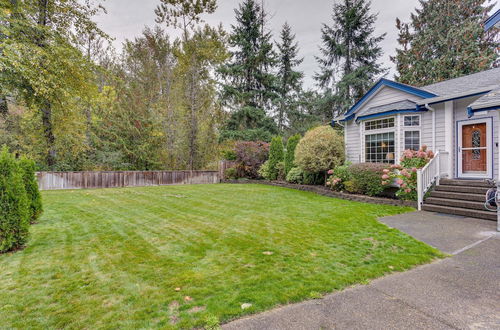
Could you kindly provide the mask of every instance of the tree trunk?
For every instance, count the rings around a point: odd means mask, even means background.
[[[45,105],[41,108],[42,116],[42,122],[44,131],[44,135],[46,140],[47,146],[47,163],[49,167],[53,167],[55,164],[56,153],[55,146],[55,137],[53,133],[52,116],[52,111],[51,106],[49,102],[45,102]]]
[[[8,114],[8,105],[6,96],[2,94],[1,96],[0,94],[0,115],[4,117]]]

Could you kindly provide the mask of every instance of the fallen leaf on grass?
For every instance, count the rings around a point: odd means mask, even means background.
[[[265,255],[272,255],[275,253],[270,251],[266,251],[262,253]]]

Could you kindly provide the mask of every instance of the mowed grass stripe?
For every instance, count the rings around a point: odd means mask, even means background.
[[[406,212],[409,208],[375,205],[333,199],[311,193],[260,185],[195,185],[156,187],[44,192],[45,213],[39,224],[32,227],[32,237],[26,250],[0,256],[0,318],[6,328],[91,328],[96,329],[119,328],[182,328],[201,327],[214,318],[222,322],[247,314],[265,310],[278,305],[316,297],[358,283],[363,283],[393,271],[401,271],[441,256],[438,251],[376,221],[376,217]],[[252,308],[242,310],[242,303],[252,303]]]

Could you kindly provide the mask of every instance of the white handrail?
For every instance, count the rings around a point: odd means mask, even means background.
[[[417,180],[418,210],[421,210],[422,205],[425,194],[431,188],[433,184],[439,185],[440,175],[440,152],[438,151],[430,161],[421,169],[417,169]]]

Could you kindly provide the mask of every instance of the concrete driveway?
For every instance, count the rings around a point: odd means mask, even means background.
[[[394,274],[375,280],[368,285],[354,287],[327,296],[321,299],[286,306],[235,321],[224,325],[223,329],[432,329],[500,329],[500,236],[496,231],[496,223],[491,221],[449,216],[426,212],[413,212],[413,213],[383,218],[379,220],[391,227],[397,228],[453,256],[448,258],[401,273]]]

